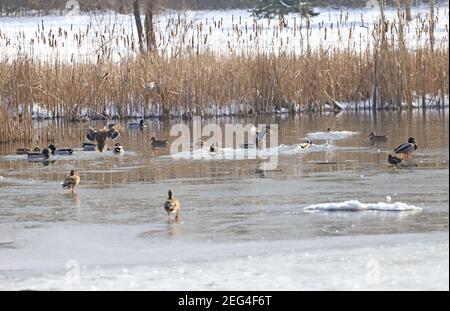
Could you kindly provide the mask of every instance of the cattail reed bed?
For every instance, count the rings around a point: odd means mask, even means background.
[[[135,39],[113,23],[99,32],[92,23],[72,38],[79,48],[85,45],[90,32],[99,40],[88,43],[98,47],[96,61],[69,61],[59,58],[57,53],[45,60],[18,52],[16,57],[0,56],[0,97],[2,126],[22,116],[27,122],[33,118],[63,118],[74,122],[86,117],[97,119],[144,117],[171,118],[175,117],[190,118],[195,115],[211,116],[260,114],[286,111],[292,113],[333,109],[340,105],[354,108],[395,109],[447,105],[449,90],[449,68],[448,25],[444,38],[436,39],[435,32],[438,16],[420,15],[416,18],[414,27],[406,23],[400,10],[393,21],[378,21],[364,39],[356,40],[352,29],[356,29],[356,23],[347,27],[346,38],[340,28],[348,22],[348,15],[341,13],[338,22],[327,29],[324,23],[318,23],[322,38],[313,47],[310,33],[313,29],[310,21],[290,21],[290,29],[273,21],[255,21],[251,26],[239,17],[232,17],[232,36],[227,36],[227,52],[210,49],[209,39],[215,27],[224,32],[223,20],[209,20],[196,25],[179,18],[167,19],[167,24],[157,27],[158,49],[151,53],[137,53]],[[58,40],[71,37],[66,28],[52,34],[41,22],[33,42],[49,45],[56,51],[63,46]],[[276,49],[241,49],[249,43],[263,37],[265,42],[274,42]],[[113,57],[114,44],[121,45],[132,52],[117,59]],[[15,140],[14,131],[2,129],[0,136],[2,142]],[[326,42],[332,31],[339,33],[339,44]],[[172,36],[171,41],[164,41],[164,34]],[[0,40],[11,40],[3,32]],[[18,34],[25,42],[26,34]]]

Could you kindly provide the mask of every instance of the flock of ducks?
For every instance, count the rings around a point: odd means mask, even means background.
[[[120,137],[120,134],[113,124],[100,130],[96,130],[91,128],[87,131],[86,137],[90,142],[82,144],[83,151],[98,151],[102,152],[109,149],[106,145],[106,139],[115,140]],[[47,148],[41,149],[37,147],[33,149],[27,148],[20,148],[16,150],[16,154],[21,155],[27,155],[28,159],[33,160],[47,160],[53,155],[72,155],[75,151],[71,148],[66,148],[58,149],[54,144],[50,144]],[[415,138],[410,138],[407,143],[402,144],[394,149],[394,153],[400,156],[395,156],[391,154],[388,155],[388,163],[393,166],[397,166],[405,160],[411,159],[411,155],[418,147]],[[171,215],[175,215],[174,221],[180,221],[180,210],[181,206],[179,200],[175,198],[172,190],[169,190],[167,199],[164,204],[164,209],[168,215],[168,222],[172,221]],[[69,175],[67,176],[62,184],[63,188],[73,192],[81,180],[80,174],[74,170],[71,170]],[[271,132],[270,126],[267,127],[261,131],[256,131],[255,139],[254,143],[247,143],[240,145],[241,148],[248,149],[254,147],[258,148],[265,136]],[[389,139],[386,135],[377,135],[371,131],[369,138],[371,144],[385,142]],[[151,147],[167,147],[169,144],[168,140],[151,137],[150,141]],[[214,143],[208,147],[202,139],[200,144],[202,148],[208,148],[211,153],[215,153],[221,150],[220,143]],[[128,123],[129,129],[142,129],[147,127],[142,119],[139,123]],[[124,152],[124,148],[120,143],[116,143],[112,151],[115,153],[120,154]],[[299,145],[302,149],[308,149],[312,147],[313,142],[309,140]],[[331,132],[331,128],[327,128],[327,133]]]
[[[398,167],[404,160],[408,160],[412,158],[412,153],[418,149],[418,145],[414,137],[409,138],[407,143],[404,143],[394,149],[394,153],[400,156],[396,156],[391,154],[388,155],[388,163],[394,166]],[[389,138],[385,135],[377,135],[372,131],[369,136],[371,144],[373,144],[382,142],[386,142]]]
[[[107,139],[115,140],[120,137],[120,132],[116,129],[114,123],[100,130],[89,128],[86,134],[86,137],[89,142],[82,143],[82,151],[92,152],[96,151],[101,152],[109,151],[110,149],[106,144]],[[50,160],[52,155],[72,155],[75,149],[67,148],[58,149],[55,144],[51,144],[47,147],[41,150],[38,146],[32,149],[28,148],[20,148],[16,150],[16,155],[27,155],[28,160],[37,160],[45,162]],[[175,215],[175,221],[179,221],[180,207],[179,201],[174,197],[173,193],[170,189],[168,193],[168,198],[164,204],[164,208],[167,213],[169,218],[168,221],[172,222],[171,215]],[[62,184],[63,189],[68,189],[72,194],[81,181],[80,174],[74,170],[71,170],[69,175],[64,180]],[[169,141],[164,139],[158,139],[151,137],[150,141],[151,147],[166,147],[169,145]],[[142,119],[139,123],[129,123],[128,126],[131,129],[143,129],[147,127]],[[112,149],[113,153],[120,154],[124,153],[124,148],[120,143],[116,143]]]

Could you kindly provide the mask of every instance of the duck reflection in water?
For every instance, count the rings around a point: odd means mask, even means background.
[[[65,194],[67,198],[73,202],[75,207],[78,209],[80,208],[81,204],[80,197],[78,193],[74,192],[69,192]]]

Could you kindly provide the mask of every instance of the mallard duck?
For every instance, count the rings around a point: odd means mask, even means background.
[[[26,155],[30,153],[31,152],[39,152],[41,151],[39,147],[35,147],[32,151],[30,148],[20,148],[16,150],[16,154],[19,155]]]
[[[41,151],[43,152],[31,152],[27,154],[28,158],[28,160],[47,160],[49,159],[51,155],[51,151],[47,148],[46,148]]]
[[[52,155],[72,155],[73,153],[73,149],[69,148],[59,149],[58,150],[54,144],[50,144],[47,148],[51,150]]]
[[[312,142],[309,140],[305,143],[303,143],[299,145],[302,149],[308,149],[312,146]]]
[[[240,144],[240,147],[243,149],[248,149],[255,148],[256,145],[252,143],[242,143],[244,144]]]
[[[80,180],[81,180],[79,175],[75,170],[71,170],[70,175],[66,177],[63,183],[63,189],[68,189],[72,192],[73,192],[75,187],[79,184]]]
[[[87,133],[86,136],[87,139],[92,142],[96,142],[97,146],[96,150],[103,152],[107,150],[108,148],[106,145],[106,141],[108,138],[112,140],[115,140],[120,137],[120,134],[118,130],[113,127],[109,128],[105,127],[101,130],[97,130],[90,128]]]
[[[392,154],[389,154],[388,159],[388,163],[389,163],[394,166],[398,166],[402,161],[402,159],[391,155]]]
[[[144,120],[142,120],[138,123],[128,123],[128,127],[131,129],[135,129],[139,128],[142,129],[146,127]]]
[[[151,146],[156,147],[167,147],[169,143],[168,140],[158,140],[154,137],[152,137],[150,141],[151,141]]]
[[[96,151],[97,149],[97,144],[91,143],[84,143],[82,144],[83,150],[84,151]]]
[[[270,130],[270,125],[267,125],[264,129],[260,131],[258,129],[256,132],[255,143],[257,148],[259,148],[261,144],[262,142],[263,144],[266,135],[270,133],[271,129]]]
[[[267,125],[264,129],[260,130],[254,128],[255,138],[255,143],[249,143],[251,142],[240,144],[240,146],[241,148],[246,149],[254,148],[256,145],[256,148],[259,148],[263,143],[267,134],[269,134],[271,131],[270,125]]]
[[[113,151],[115,153],[124,153],[124,149],[121,144],[117,143],[116,143],[114,148]]]
[[[221,151],[222,149],[220,143],[216,143],[218,142],[214,143],[210,146],[210,148],[209,149],[211,153],[216,153]]]
[[[378,142],[386,142],[388,139],[389,138],[385,135],[377,135],[373,132],[372,131],[369,135],[370,142],[373,144],[373,143]]]
[[[418,147],[414,138],[409,138],[408,143],[403,144],[396,148],[394,151],[396,154],[400,154],[404,155],[404,159],[409,159],[411,154],[416,150],[417,150]]]
[[[168,192],[168,198],[165,203],[164,206],[165,211],[168,213],[169,221],[170,223],[171,218],[170,214],[176,214],[175,219],[175,221],[179,221],[180,205],[179,201],[173,196],[173,193],[170,189]]]

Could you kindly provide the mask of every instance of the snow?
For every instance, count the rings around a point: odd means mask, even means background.
[[[358,134],[357,132],[345,131],[331,131],[329,132],[319,132],[307,133],[306,137],[311,140],[342,140]]]
[[[320,15],[311,19],[311,30],[307,33],[305,27],[305,19],[301,22],[298,16],[291,14],[285,18],[288,27],[280,28],[277,20],[255,20],[249,11],[243,10],[209,11],[188,11],[184,12],[166,11],[157,18],[156,23],[157,38],[159,49],[169,55],[207,51],[211,51],[218,55],[226,56],[232,54],[247,55],[260,52],[277,54],[283,52],[302,54],[308,45],[312,48],[351,47],[357,50],[365,48],[373,42],[372,33],[373,27],[379,18],[379,11],[370,9],[350,9],[346,11],[330,8],[318,9]],[[16,17],[0,17],[0,51],[2,58],[27,57],[50,61],[54,61],[55,57],[62,62],[93,62],[101,58],[107,58],[118,63],[124,56],[134,56],[135,52],[131,48],[132,41],[136,51],[138,45],[133,15],[123,15],[105,12],[70,16]],[[423,20],[429,12],[427,4],[413,8],[414,19],[406,28],[407,45],[412,49],[427,42],[428,36],[424,32],[420,37],[416,37],[416,31],[423,29]],[[449,10],[448,3],[436,4],[436,43],[448,45],[448,24]],[[396,8],[387,8],[385,14],[387,19],[394,24],[397,17]],[[259,29],[257,33],[253,30],[256,25]]]
[[[413,211],[421,211],[422,208],[400,202],[392,203],[386,203],[382,202],[376,203],[362,203],[356,200],[343,202],[337,203],[328,203],[311,205],[305,208],[305,211],[343,211],[347,212],[356,211],[388,211],[392,212]]]

